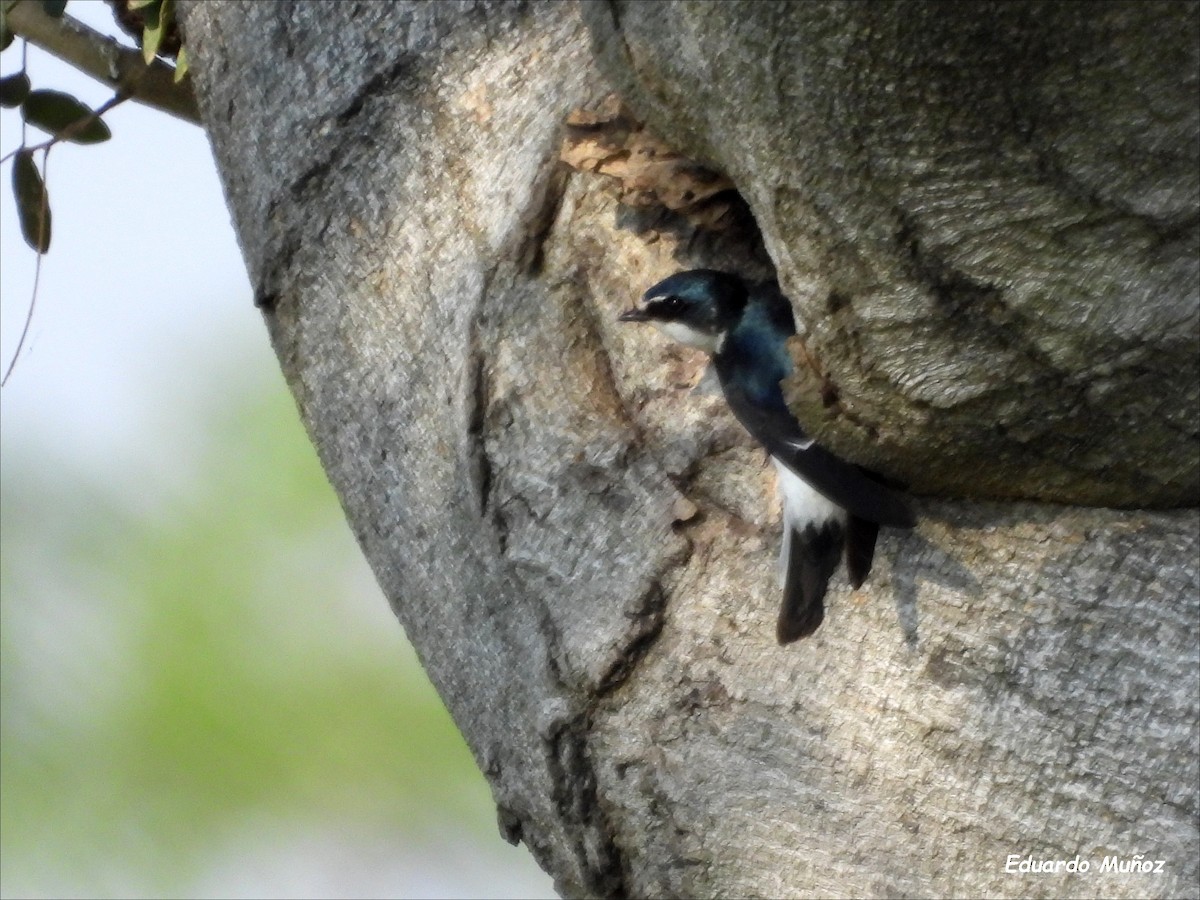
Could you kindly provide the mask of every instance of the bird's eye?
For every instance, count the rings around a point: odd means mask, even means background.
[[[668,296],[661,301],[661,309],[664,314],[671,315],[676,315],[683,311],[684,305],[682,300],[676,296]]]

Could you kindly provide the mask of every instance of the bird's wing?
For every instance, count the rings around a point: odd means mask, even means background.
[[[722,376],[722,388],[727,402],[737,419],[766,450],[829,500],[846,509],[851,515],[887,526],[909,528],[915,526],[915,516],[902,496],[870,478],[857,467],[838,458],[813,442],[782,402],[763,404],[755,401],[731,379]]]

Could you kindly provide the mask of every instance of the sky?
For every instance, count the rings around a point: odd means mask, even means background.
[[[212,440],[199,423],[246,385],[286,391],[249,286],[208,144],[201,129],[127,102],[106,115],[114,139],[95,146],[58,145],[50,155],[48,181],[53,213],[53,241],[43,262],[30,335],[8,383],[0,393],[0,465],[21,469],[35,498],[44,487],[48,499],[65,472],[86,481],[100,505],[109,502],[154,522],[178,516],[204,487],[195,482]],[[553,896],[550,883],[523,848],[508,848],[494,830],[482,841],[449,823],[409,846],[366,823],[350,821],[261,828],[246,825],[250,840],[233,839],[213,848],[206,866],[180,890],[211,896]],[[347,596],[333,617],[313,625],[323,640],[372,643],[411,662],[414,656],[344,524],[322,546],[331,566],[344,574]],[[35,254],[21,240],[8,182],[11,162],[0,172],[0,365],[8,368],[33,294]],[[94,107],[108,99],[110,91],[32,48],[27,67],[34,86],[67,90]],[[98,619],[72,639],[69,629],[45,629],[46,670],[67,668],[72,656],[109,633]],[[144,884],[117,861],[97,884],[68,883],[81,893],[137,894]],[[115,33],[107,7],[98,0],[71,0],[66,12],[105,32]],[[0,111],[0,153],[10,152],[20,141],[20,119],[14,110]],[[2,892],[54,895],[63,882],[31,883],[27,872]],[[494,809],[480,777],[472,815],[494,821]],[[0,57],[0,74],[10,74],[20,57],[12,48]],[[21,554],[24,543],[6,538],[4,551]],[[32,620],[24,611],[5,624]],[[39,558],[37,564],[49,570],[57,561]],[[5,733],[14,725],[6,710]],[[9,667],[6,679],[22,674]]]

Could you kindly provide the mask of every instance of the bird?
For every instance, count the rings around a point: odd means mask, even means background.
[[[913,528],[917,521],[906,498],[867,470],[839,458],[817,444],[787,408],[780,383],[793,369],[786,342],[796,331],[791,304],[773,282],[752,283],[735,274],[706,268],[677,272],[648,289],[638,303],[618,315],[620,322],[651,324],[668,337],[710,355],[724,399],[737,420],[766,451],[776,470],[784,509],[784,532],[779,556],[784,593],[776,629],[777,641],[784,645],[813,634],[823,621],[828,583],[844,558],[849,583],[857,590],[870,574],[879,527]]]

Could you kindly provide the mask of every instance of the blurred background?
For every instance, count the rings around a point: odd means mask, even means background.
[[[300,425],[255,307],[203,131],[128,102],[107,115],[114,139],[94,146],[57,145],[48,160],[54,239],[43,264],[30,335],[0,403],[0,895],[41,896],[554,897],[551,884],[526,851],[499,838],[490,792],[373,580]],[[21,240],[10,190],[11,160],[0,171],[0,365],[13,355],[33,292],[35,254]],[[66,90],[95,107],[110,97],[108,90],[31,47],[27,66],[34,87]],[[66,12],[107,33],[119,33],[100,0],[71,0]],[[0,154],[12,151],[22,140],[19,113],[0,110]],[[19,40],[0,57],[1,75],[20,69]]]

